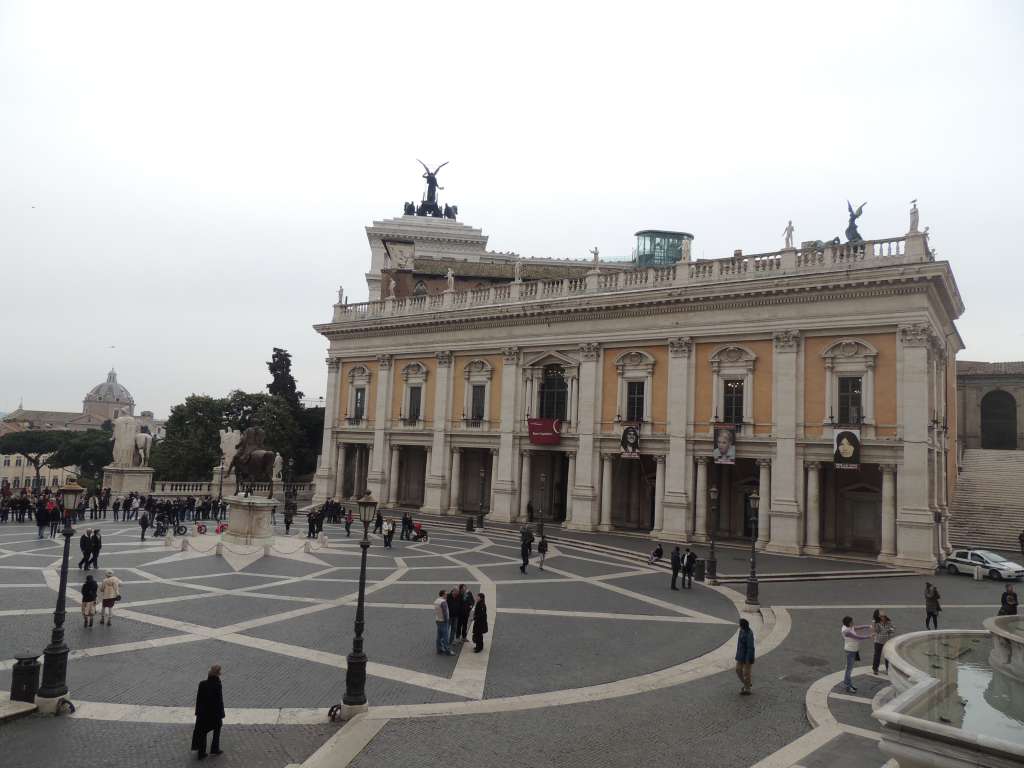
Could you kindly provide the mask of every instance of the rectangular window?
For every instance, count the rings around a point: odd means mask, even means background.
[[[419,421],[421,412],[421,398],[422,388],[419,386],[411,386],[409,389],[409,404],[407,418],[410,421]]]
[[[22,466],[22,459],[19,457],[15,459],[15,466]]]
[[[861,423],[863,413],[862,408],[862,377],[839,377],[838,385],[839,389],[839,423],[845,425],[856,425]]]
[[[19,477],[15,477],[12,484],[13,488],[19,488],[20,484],[20,479]]]
[[[642,422],[644,418],[644,398],[645,382],[639,381],[627,382],[627,407],[626,420],[632,422]]]
[[[744,379],[728,379],[723,381],[723,423],[742,424],[744,411]]]
[[[3,466],[7,467],[10,466],[10,458],[8,457],[4,457],[3,462]]]
[[[486,385],[472,385],[471,400],[471,410],[470,419],[477,421],[481,421],[485,419],[485,405]]]
[[[364,418],[365,410],[365,400],[366,392],[365,388],[360,387],[355,389],[354,396],[353,418],[360,419],[360,420]]]

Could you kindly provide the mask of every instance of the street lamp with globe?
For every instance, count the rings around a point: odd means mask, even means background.
[[[41,713],[56,713],[60,700],[68,693],[67,680],[67,667],[69,650],[64,640],[64,625],[66,617],[65,604],[65,595],[68,577],[68,568],[70,541],[75,532],[71,525],[71,516],[85,490],[73,479],[59,489],[64,515],[64,528],[61,534],[64,538],[64,543],[57,600],[50,643],[44,650],[44,657],[41,686],[37,694],[36,703]]]
[[[344,719],[349,719],[356,714],[367,710],[367,700],[365,690],[367,657],[363,650],[364,612],[367,554],[370,543],[368,537],[369,525],[375,519],[378,503],[369,492],[357,501],[359,516],[364,528],[363,537],[359,544],[361,548],[361,560],[357,607],[354,626],[354,635],[352,651],[347,657],[346,684],[342,711]]]
[[[758,512],[760,499],[758,494],[755,490],[749,498],[750,512],[751,547],[750,554],[750,572],[747,580],[746,597],[746,608],[753,610],[759,609],[759,587],[756,569],[756,551],[755,546],[758,534],[757,528],[758,522]]]

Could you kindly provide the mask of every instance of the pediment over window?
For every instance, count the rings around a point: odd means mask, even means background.
[[[822,358],[834,360],[839,360],[855,358],[875,358],[878,354],[878,350],[867,342],[860,339],[850,338],[845,338],[836,341],[828,346],[821,354]]]
[[[643,372],[648,373],[653,370],[655,363],[655,359],[649,354],[643,351],[637,350],[632,350],[621,354],[615,359],[615,364],[617,369],[620,374],[630,371],[635,372]]]
[[[464,378],[467,380],[490,380],[493,374],[493,367],[486,360],[480,359],[473,359],[466,364],[464,368]]]
[[[351,368],[348,374],[349,381],[354,383],[358,380],[365,381],[369,381],[371,375],[369,370],[364,365],[358,365]]]
[[[421,380],[425,380],[428,372],[425,366],[418,362],[413,362],[403,367],[402,372],[403,379],[409,381],[414,379]]]
[[[727,364],[733,364],[752,363],[757,360],[757,355],[750,349],[741,345],[724,345],[713,351],[709,358],[712,363]]]
[[[523,368],[533,368],[542,369],[547,366],[552,365],[558,365],[568,368],[576,368],[579,364],[578,360],[565,355],[555,350],[537,354],[527,360],[524,364]]]

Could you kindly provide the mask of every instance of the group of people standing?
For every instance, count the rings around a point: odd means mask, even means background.
[[[434,603],[436,630],[436,653],[444,655],[455,655],[451,645],[465,642],[471,625],[475,652],[483,651],[483,635],[489,631],[485,597],[483,593],[477,593],[476,598],[464,583],[447,592],[441,589]]]

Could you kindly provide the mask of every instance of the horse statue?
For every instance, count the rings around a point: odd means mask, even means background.
[[[274,466],[277,454],[273,451],[263,449],[265,432],[259,427],[249,427],[244,431],[224,475],[229,476],[234,470],[236,481],[235,493],[237,494],[240,486],[244,484],[251,489],[252,484],[262,482],[269,483],[268,499],[273,498],[274,486]]]
[[[139,432],[134,435],[134,442],[133,465],[141,467],[147,467],[149,463],[153,441],[152,435],[146,432]]]

